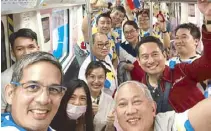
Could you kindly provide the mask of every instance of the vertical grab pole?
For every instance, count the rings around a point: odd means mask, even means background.
[[[153,35],[153,9],[152,0],[150,0],[150,31],[149,29],[150,35]]]
[[[91,9],[90,0],[86,0],[86,8],[87,12],[88,26],[88,35],[90,47],[89,45],[90,48],[89,51],[90,49],[91,61],[95,60],[94,59],[94,57],[93,57],[91,49],[93,45],[92,33],[91,18],[92,18]]]

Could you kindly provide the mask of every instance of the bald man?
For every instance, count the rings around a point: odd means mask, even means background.
[[[176,113],[172,111],[164,113],[160,113],[156,115],[156,104],[153,100],[149,90],[145,85],[136,81],[127,81],[119,86],[115,99],[116,103],[115,110],[117,117],[118,122],[123,131],[176,131],[180,129],[186,130],[191,129],[197,131],[210,131],[211,127],[211,98],[206,99],[200,102],[192,108],[182,113]]]

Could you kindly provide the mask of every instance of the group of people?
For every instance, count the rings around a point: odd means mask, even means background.
[[[120,6],[114,7],[110,14],[106,13],[99,14],[96,18],[96,33],[93,34],[93,44],[88,42],[89,38],[86,38],[86,26],[84,26],[84,44],[80,49],[88,54],[83,61],[79,71],[78,79],[63,82],[63,75],[62,67],[57,59],[50,53],[39,51],[36,33],[29,29],[21,29],[10,36],[10,41],[12,49],[12,53],[16,59],[16,63],[2,74],[1,115],[1,130],[27,131],[53,131],[54,129],[60,131],[120,131],[171,131],[184,130],[209,131],[211,128],[211,98],[205,99],[203,93],[204,87],[204,81],[211,79],[211,55],[208,53],[211,52],[211,4],[206,0],[198,0],[198,4],[199,10],[205,15],[205,22],[202,28],[202,40],[204,47],[203,54],[199,55],[196,51],[196,47],[200,40],[201,34],[199,29],[194,25],[190,23],[179,25],[175,31],[175,46],[178,53],[177,57],[171,59],[167,62],[165,49],[169,46],[169,35],[164,22],[161,20],[159,24],[162,33],[162,37],[158,37],[152,34],[148,34],[146,27],[142,27],[134,21],[128,20],[124,23],[122,23],[127,14],[124,7]],[[149,24],[149,16],[146,10],[140,12],[137,18],[139,23]],[[119,43],[118,30],[122,29],[126,42]],[[119,74],[123,74],[122,69],[127,70],[128,79],[118,80]],[[140,35],[140,31],[146,35],[144,36]]]

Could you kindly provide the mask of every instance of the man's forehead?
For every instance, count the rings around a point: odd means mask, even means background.
[[[118,10],[116,10],[111,13],[113,14],[118,13],[122,13],[120,14],[124,15],[124,13]]]
[[[139,51],[141,48],[141,50],[145,52],[145,51],[149,50],[154,51],[158,51],[159,49],[158,45],[156,43],[152,42],[147,42],[145,43],[144,43],[140,46]]]
[[[148,17],[146,18],[150,17],[145,13],[141,14],[137,17],[141,18],[145,18]]]
[[[118,90],[117,96],[117,100],[121,100],[119,99],[129,97],[131,98],[139,96],[143,96],[141,95],[145,92],[143,92],[143,88],[138,86],[137,84],[133,83],[128,83],[124,85]]]
[[[181,34],[183,35],[184,33],[184,35],[189,34],[190,34],[190,30],[186,28],[181,28],[177,30],[176,35]]]
[[[110,22],[112,20],[108,17],[100,17],[99,21],[105,21]]]
[[[95,39],[96,42],[103,42],[104,40],[108,41],[108,37],[104,34],[96,34]]]
[[[26,46],[33,45],[37,45],[36,40],[31,38],[21,37],[17,37],[19,38],[16,38],[14,42],[14,46]],[[24,41],[24,42],[23,43],[23,41]]]

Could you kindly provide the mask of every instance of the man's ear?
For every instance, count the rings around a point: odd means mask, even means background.
[[[200,40],[196,39],[195,40],[196,48],[199,44]]]
[[[155,101],[154,103],[153,99],[151,102],[153,114],[154,118],[156,115],[157,105]]]
[[[6,84],[5,91],[5,96],[7,103],[11,105],[12,103],[13,98],[15,93],[15,87],[12,86],[14,85],[9,84],[7,86]]]
[[[136,59],[139,65],[140,66],[141,66],[139,56],[137,56]]]
[[[16,56],[13,50],[13,49],[10,50],[11,54],[11,59],[14,61],[16,61]]]
[[[15,54],[13,50],[13,49],[10,50],[12,57],[16,58]]]
[[[167,52],[164,50],[162,53],[165,59],[166,57],[167,59]]]
[[[137,29],[137,32],[140,32],[140,29]]]
[[[38,51],[40,51],[40,46],[38,44],[37,47]]]

